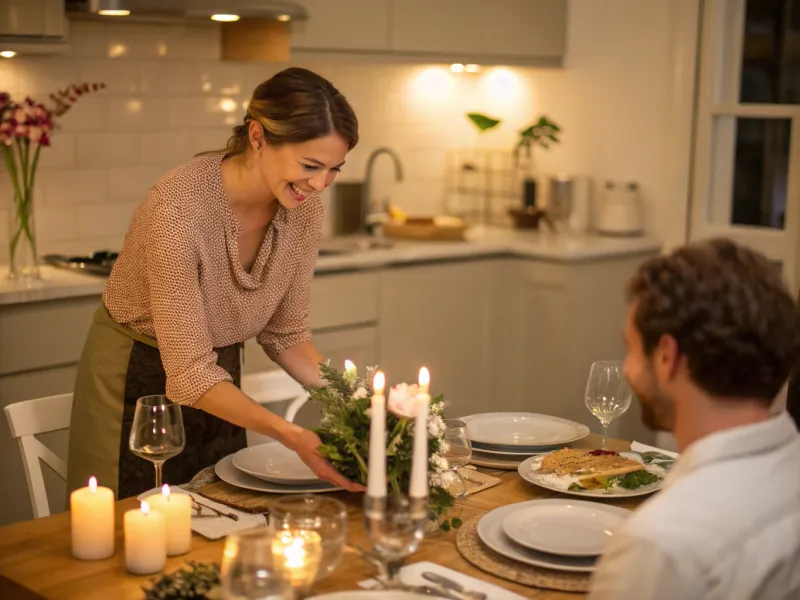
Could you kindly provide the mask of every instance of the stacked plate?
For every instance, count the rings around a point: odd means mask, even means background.
[[[318,493],[336,491],[341,489],[319,479],[302,461],[297,454],[278,443],[272,442],[246,448],[219,461],[215,468],[216,474],[225,482],[238,487],[251,490],[279,494]]]
[[[525,458],[551,451],[583,438],[589,434],[589,428],[582,424],[557,417],[533,413],[487,413],[468,416],[461,419],[466,423],[468,435],[471,441],[473,450],[473,461],[477,464],[494,462],[499,464],[490,466],[500,466],[500,463],[507,462],[509,467],[514,468]]]
[[[597,559],[631,513],[625,509],[600,503],[557,499],[544,499],[531,501],[500,507],[484,515],[478,525],[477,532],[482,542],[492,550],[503,556],[528,565],[570,572],[592,572],[595,568]]]

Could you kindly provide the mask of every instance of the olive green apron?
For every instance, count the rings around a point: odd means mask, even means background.
[[[67,483],[69,492],[85,485],[91,476],[97,477],[98,484],[113,489],[118,499],[135,496],[154,487],[154,470],[152,463],[134,456],[127,447],[137,398],[165,394],[166,378],[156,340],[116,323],[102,303],[94,316],[79,364],[71,417]],[[184,406],[182,412],[187,444],[182,453],[164,464],[164,482],[176,485],[188,482],[197,472],[246,446],[246,435],[243,429],[198,409]],[[238,387],[240,379],[240,359],[241,343],[217,349],[218,365],[228,372]]]

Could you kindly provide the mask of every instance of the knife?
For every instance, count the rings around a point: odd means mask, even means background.
[[[437,573],[431,572],[423,572],[422,577],[427,580],[440,585],[446,589],[454,591],[471,600],[486,600],[488,595],[482,592],[468,590],[463,586],[457,582]]]

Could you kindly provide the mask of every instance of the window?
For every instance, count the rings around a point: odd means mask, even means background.
[[[692,240],[724,235],[763,252],[772,260],[783,265],[784,274],[793,287],[799,283],[800,249],[800,0],[704,0],[703,6],[690,233]]]

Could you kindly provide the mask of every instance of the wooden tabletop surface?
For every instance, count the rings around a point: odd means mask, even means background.
[[[134,498],[117,502],[117,543],[115,555],[107,560],[89,562],[76,560],[71,556],[69,513],[64,513],[0,528],[0,598],[19,600],[51,599],[90,600],[139,600],[143,598],[142,586],[148,585],[150,577],[139,577],[128,574],[124,566],[122,531],[122,514],[139,504]],[[430,561],[496,584],[528,598],[543,600],[576,600],[584,595],[551,591],[518,585],[480,571],[462,558],[455,545],[455,532],[442,532],[425,540],[408,562]],[[516,471],[481,470],[501,477],[502,483],[459,502],[453,514],[465,521],[500,506],[534,499],[560,496],[524,481]],[[358,589],[357,583],[375,575],[355,551],[347,550],[338,569],[314,587],[314,594]],[[220,562],[223,542],[207,540],[195,533],[190,554],[168,559],[166,573],[174,570],[189,560],[205,562]],[[363,527],[360,495],[343,493],[338,497],[347,504],[350,520],[348,544],[370,547]],[[572,446],[596,448],[600,446],[600,437],[593,434]],[[634,510],[643,499],[631,498],[623,500],[603,501]],[[616,440],[609,440],[609,447],[616,450],[627,450],[630,444]]]

